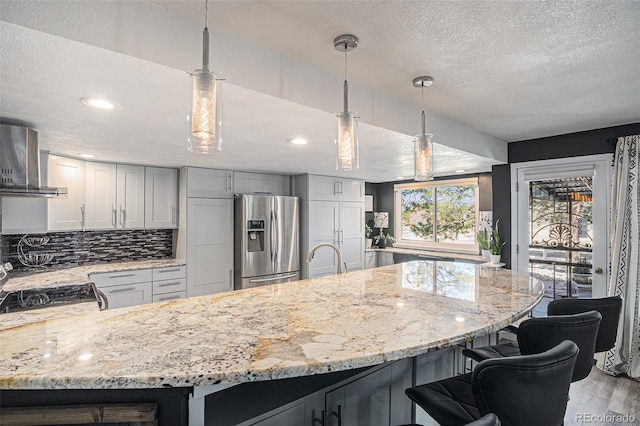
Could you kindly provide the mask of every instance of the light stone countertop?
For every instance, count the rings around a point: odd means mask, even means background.
[[[0,330],[0,389],[108,389],[181,387],[257,381],[302,376],[374,365],[417,355],[500,329],[525,315],[542,298],[543,284],[527,275],[458,262],[417,261],[314,279],[133,307],[87,313]]]
[[[58,270],[47,272],[23,274],[19,272],[17,278],[15,272],[9,272],[9,278],[2,288],[6,292],[38,288],[53,287],[58,285],[81,284],[89,282],[89,273],[118,272],[145,269],[156,267],[182,266],[186,262],[173,259],[162,259],[160,260],[151,260],[97,264]],[[99,311],[98,303],[80,303],[75,304],[0,314],[0,330],[23,325],[81,313]]]
[[[383,249],[373,246],[370,248],[365,250],[365,252],[384,252],[408,254],[421,255],[429,257],[439,257],[445,259],[449,259],[468,260],[480,262],[486,262],[481,255],[476,254],[442,251],[428,250],[393,246]]]

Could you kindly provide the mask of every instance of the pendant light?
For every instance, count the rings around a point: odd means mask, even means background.
[[[191,123],[188,141],[188,150],[192,152],[206,154],[220,152],[222,148],[221,121],[222,112],[221,93],[222,80],[215,78],[215,73],[209,69],[209,42],[208,19],[208,0],[205,6],[205,25],[203,33],[203,48],[202,53],[203,61],[202,68],[196,70],[191,74],[193,81],[193,90],[192,107],[190,117]]]
[[[357,46],[358,42],[358,38],[354,35],[346,34],[338,36],[334,40],[334,46],[336,50],[344,52],[345,56],[345,63],[344,98],[343,111],[336,113],[337,119],[337,137],[335,142],[337,149],[337,157],[336,170],[350,170],[359,168],[358,138],[357,129],[357,113],[348,111],[348,93],[347,70],[347,52],[354,50]]]
[[[415,136],[414,142],[415,146],[415,175],[414,180],[419,181],[426,181],[433,180],[433,145],[431,139],[433,135],[426,133],[424,103],[424,88],[433,85],[433,78],[428,76],[417,77],[413,81],[413,86],[421,88],[422,102],[421,125],[421,133]]]

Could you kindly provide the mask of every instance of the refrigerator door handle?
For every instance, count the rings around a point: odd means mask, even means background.
[[[255,279],[250,279],[249,282],[251,283],[255,283],[271,281],[296,277],[297,273],[292,273],[294,274],[283,275],[269,278]]]
[[[270,237],[271,263],[274,264],[275,262],[275,244],[276,242],[274,237],[275,237],[275,220],[274,214],[275,214],[273,210],[271,210],[270,215]]]
[[[280,258],[279,253],[280,249],[279,244],[279,238],[275,241],[274,245],[275,249],[274,258],[274,271],[277,271]],[[278,212],[275,209],[273,212],[274,217],[274,221],[275,235],[280,235]]]

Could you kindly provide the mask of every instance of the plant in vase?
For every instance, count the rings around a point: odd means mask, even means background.
[[[491,238],[489,246],[490,254],[490,261],[495,264],[500,263],[501,253],[502,248],[506,243],[506,241],[503,241],[500,236],[498,227],[499,223],[499,219],[496,223],[491,235]]]
[[[395,240],[393,236],[388,233],[381,232],[379,235],[374,238],[376,244],[380,249],[384,249],[388,244],[392,244],[394,240]]]
[[[366,249],[370,249],[372,245],[372,237],[371,239],[372,228],[367,224],[365,224],[365,229],[366,245]]]
[[[481,252],[483,259],[489,261],[490,259],[490,237],[488,229],[484,226],[483,229],[478,232],[476,237],[481,250]]]

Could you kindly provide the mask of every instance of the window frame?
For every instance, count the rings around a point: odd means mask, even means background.
[[[398,184],[394,184],[394,208],[395,216],[394,221],[395,247],[417,249],[479,254],[479,245],[477,241],[477,232],[479,221],[479,188],[478,177],[470,178],[439,180],[424,182],[417,182]],[[440,187],[448,187],[450,186],[472,186],[474,189],[475,202],[474,211],[475,220],[474,229],[474,244],[432,242],[408,240],[402,240],[402,214],[401,191],[415,189],[434,189]],[[437,199],[434,198],[435,202],[434,218],[437,224]]]

